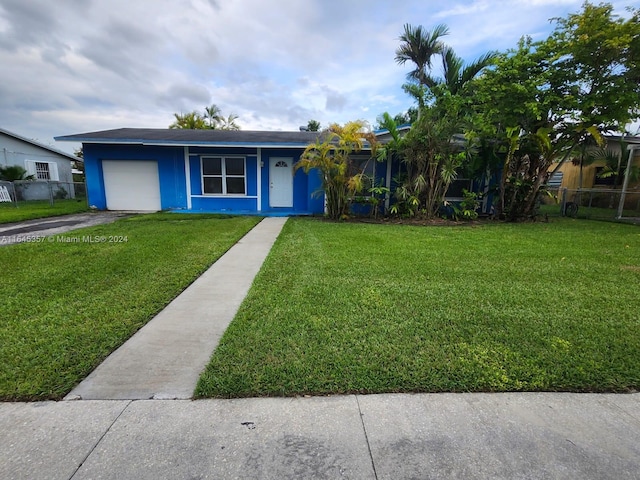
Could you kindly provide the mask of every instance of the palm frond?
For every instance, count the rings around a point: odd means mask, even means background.
[[[445,47],[440,38],[449,33],[448,27],[443,24],[437,25],[431,32],[424,30],[422,26],[413,26],[409,24],[405,24],[403,33],[399,38],[401,43],[397,50],[395,59],[397,63],[403,65],[408,61],[413,62],[417,67],[406,75],[408,79],[423,84],[427,75],[427,71],[431,68],[433,56],[442,52]]]

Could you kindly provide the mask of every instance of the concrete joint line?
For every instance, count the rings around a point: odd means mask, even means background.
[[[632,413],[624,409],[614,402],[604,400],[599,402],[602,406],[611,407],[619,412],[621,416],[631,417],[632,421],[640,426],[640,417],[638,417]]]
[[[374,459],[372,453],[370,444],[367,433],[365,424],[363,418],[364,414],[361,409],[358,397],[358,395],[354,395],[356,402],[361,422],[366,443],[369,454],[374,475],[374,479],[377,480],[378,478]]]
[[[122,410],[108,427],[105,431],[90,449],[86,456],[82,460],[74,471],[68,479],[71,480],[75,477],[78,472],[105,437],[123,414],[129,407],[133,401],[128,401]]]

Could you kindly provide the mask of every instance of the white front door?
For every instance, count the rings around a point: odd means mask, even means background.
[[[275,157],[271,157],[269,165],[269,173],[270,187],[269,191],[270,207],[293,207],[293,173],[292,175],[293,162],[293,158]]]

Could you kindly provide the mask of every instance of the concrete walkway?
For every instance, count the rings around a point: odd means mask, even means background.
[[[0,404],[0,478],[9,480],[168,479],[452,479],[640,479],[640,395],[546,394],[414,394],[187,401],[183,400],[91,401]]]
[[[261,266],[287,219],[283,218],[265,218],[154,318],[141,329],[122,346],[114,352],[64,399],[104,400],[111,399],[186,399],[191,398],[198,379],[228,325],[234,317]]]

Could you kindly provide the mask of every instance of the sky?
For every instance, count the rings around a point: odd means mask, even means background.
[[[70,153],[80,145],[53,141],[54,136],[125,127],[166,128],[174,121],[173,113],[204,112],[205,107],[215,103],[225,115],[234,113],[242,130],[296,130],[313,118],[323,125],[363,119],[374,125],[378,116],[386,111],[394,115],[407,110],[414,102],[401,88],[412,65],[397,65],[394,56],[405,24],[420,25],[429,30],[444,22],[451,32],[444,40],[466,61],[472,61],[488,51],[512,49],[524,34],[536,40],[546,38],[555,26],[549,19],[581,11],[582,0],[392,0],[0,0],[0,127]],[[626,6],[640,7],[640,0],[611,1],[617,13],[624,15]]]

